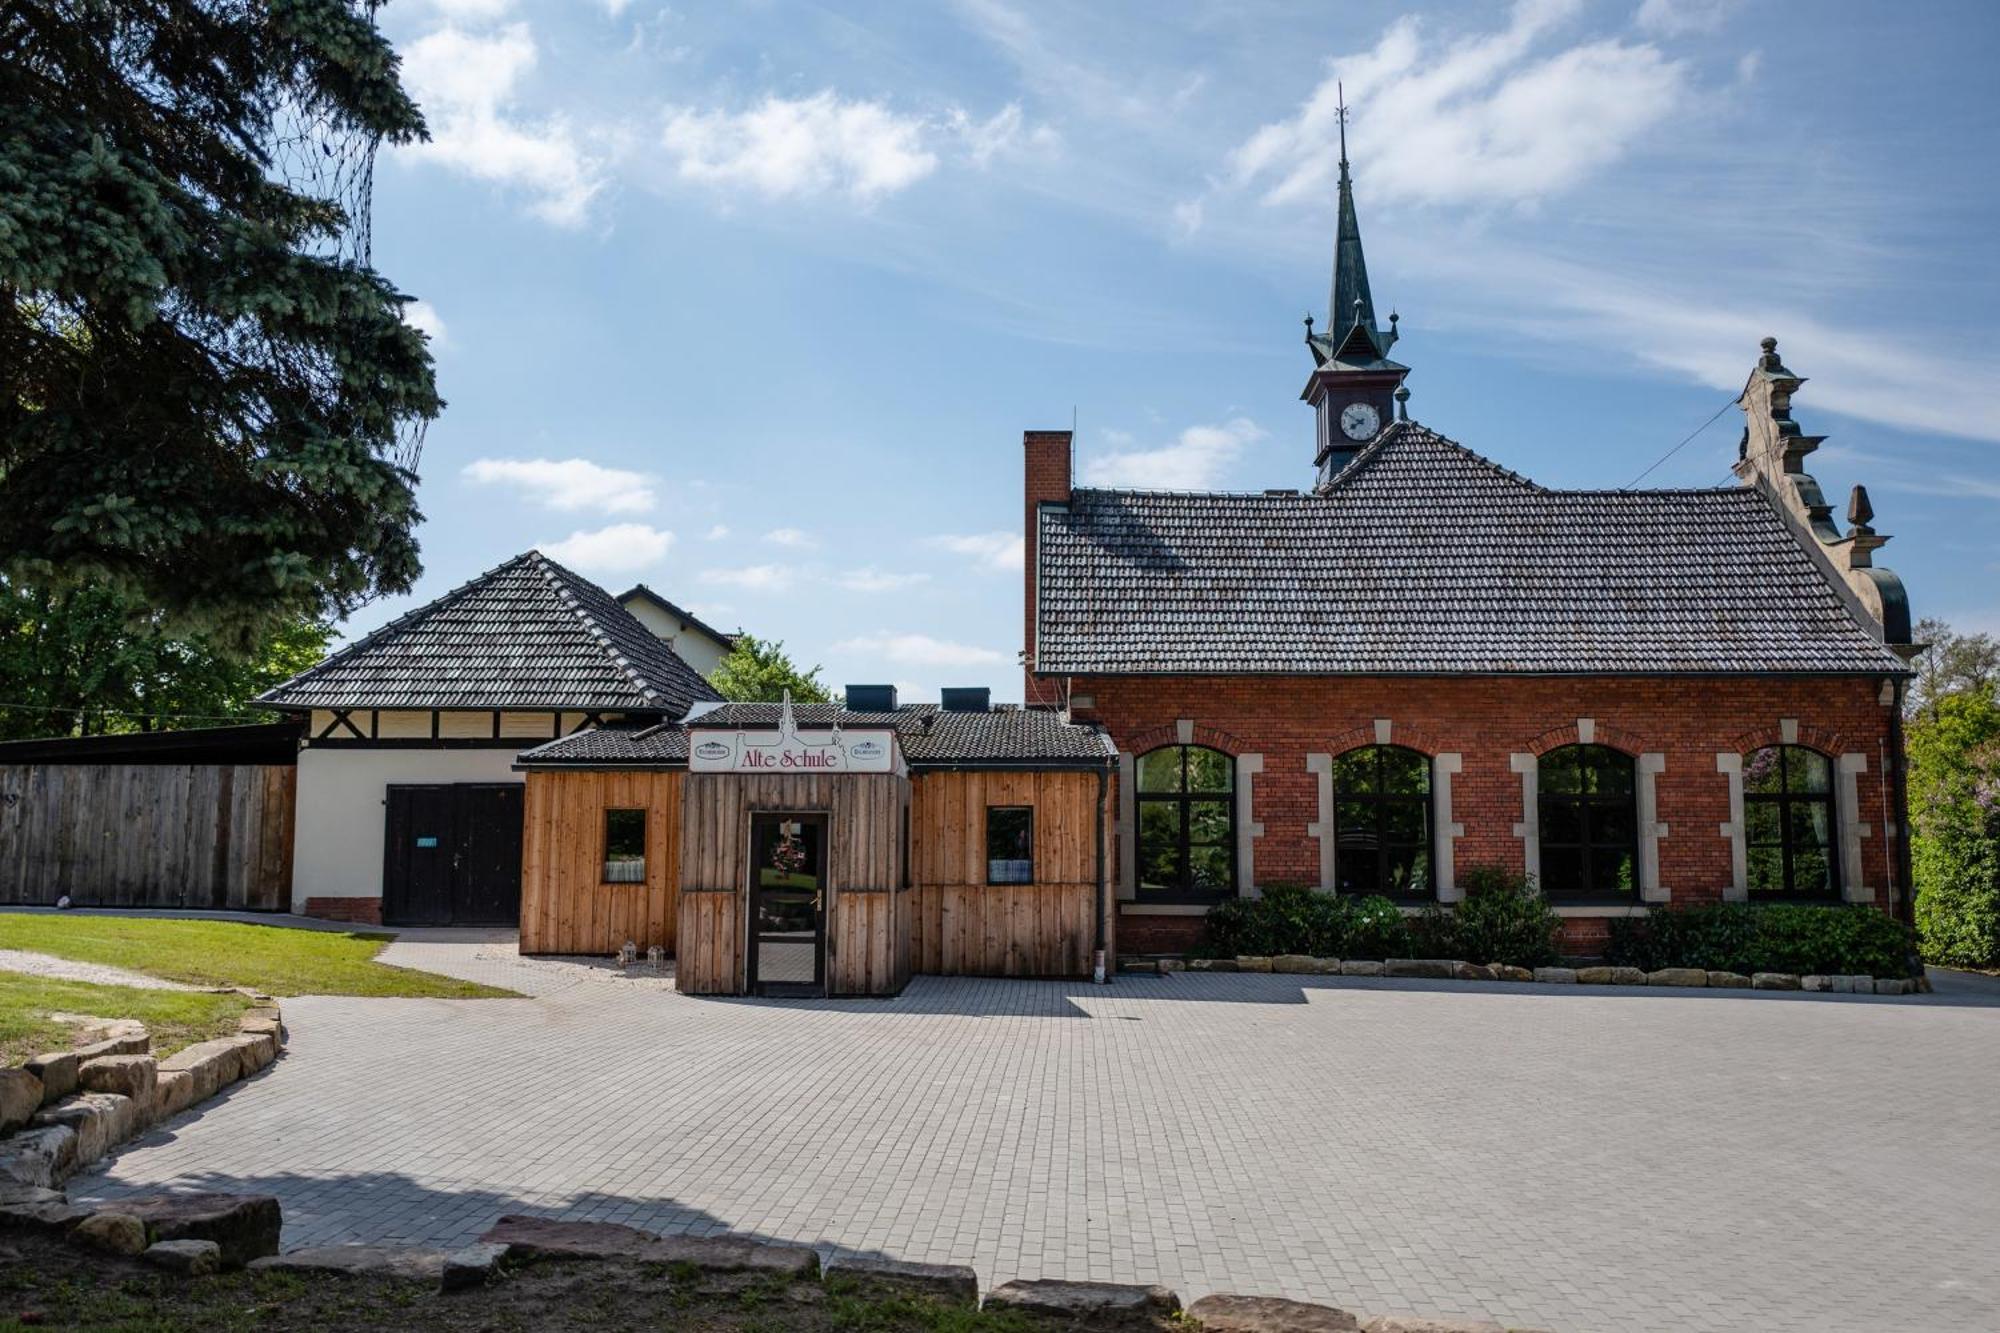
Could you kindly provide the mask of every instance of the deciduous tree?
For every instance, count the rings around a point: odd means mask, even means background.
[[[739,702],[779,702],[788,690],[794,703],[823,703],[831,700],[830,693],[819,677],[820,666],[801,670],[785,652],[782,640],[760,640],[751,634],[739,632],[732,650],[709,675],[710,683],[728,700]]]

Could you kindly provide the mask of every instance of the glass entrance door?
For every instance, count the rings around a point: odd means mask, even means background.
[[[775,995],[816,995],[824,993],[825,818],[819,815],[755,814],[751,821],[751,880],[750,983],[753,993]]]

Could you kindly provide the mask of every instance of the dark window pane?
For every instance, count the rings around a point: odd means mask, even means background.
[[[1428,795],[1430,764],[1426,757],[1416,752],[1398,747],[1384,747],[1382,751],[1383,789],[1385,793],[1408,795]]]
[[[1830,764],[1826,757],[1816,752],[1799,747],[1789,747],[1786,755],[1787,787],[1794,792],[1825,793],[1830,790]]]
[[[1781,848],[1751,848],[1747,854],[1748,887],[1751,892],[1762,893],[1782,891],[1784,887],[1783,856]]]
[[[1775,794],[1783,790],[1782,753],[1778,747],[1767,747],[1754,752],[1747,758],[1744,768],[1744,787],[1746,794]]]
[[[1226,801],[1189,801],[1189,842],[1197,844],[1222,844],[1230,841],[1231,803]]]
[[[1183,878],[1177,842],[1149,843],[1142,841],[1139,851],[1139,886],[1143,889],[1158,892],[1179,891]]]
[[[1759,801],[1748,801],[1745,806],[1746,841],[1753,845],[1778,845],[1782,839],[1781,807],[1777,802]]]
[[[1333,779],[1336,792],[1343,794],[1372,793],[1378,791],[1376,752],[1371,747],[1349,751],[1335,758],[1333,766]]]
[[[1543,890],[1551,894],[1574,893],[1583,891],[1586,887],[1583,874],[1583,852],[1579,849],[1566,849],[1543,847],[1541,861]]]
[[[1344,895],[1372,894],[1383,891],[1379,882],[1380,860],[1373,850],[1363,851],[1339,851],[1336,857],[1337,892]]]
[[[1601,795],[1630,795],[1634,786],[1634,765],[1629,756],[1602,746],[1588,746],[1591,777],[1590,790]]]
[[[1636,890],[1636,867],[1634,854],[1629,850],[1614,852],[1598,849],[1592,855],[1592,877],[1596,882],[1591,886],[1594,892],[1630,894]]]
[[[1538,768],[1538,783],[1542,791],[1558,794],[1576,794],[1583,790],[1583,782],[1580,770],[1578,747],[1566,747],[1542,756]]]
[[[1178,792],[1181,788],[1181,764],[1182,752],[1179,747],[1168,747],[1140,756],[1138,762],[1138,789],[1144,792]]]
[[[1427,850],[1422,848],[1391,848],[1386,854],[1388,884],[1382,890],[1392,896],[1407,897],[1419,896],[1429,892],[1429,863]]]
[[[1335,803],[1336,842],[1338,846],[1374,846],[1379,838],[1376,804],[1372,802],[1343,800]]]
[[[1581,803],[1559,798],[1545,799],[1540,804],[1541,819],[1540,836],[1545,843],[1578,844],[1584,840],[1585,829]]]
[[[1834,890],[1831,856],[1825,850],[1814,848],[1795,848],[1793,855],[1793,874],[1791,890],[1802,895],[1815,896],[1830,895]]]
[[[645,878],[645,811],[640,809],[611,809],[605,811],[603,881],[609,883],[643,883]]]
[[[1032,849],[1032,809],[1028,807],[989,807],[987,811],[987,840],[988,882],[994,884],[1024,884],[1033,882]]]
[[[1189,848],[1189,870],[1190,888],[1199,893],[1218,893],[1226,891],[1231,885],[1230,860],[1231,852],[1227,847],[1212,846]]]
[[[1421,800],[1391,800],[1382,802],[1382,822],[1383,836],[1386,841],[1419,844],[1425,841],[1427,834],[1426,806]]]
[[[1188,790],[1192,792],[1211,793],[1227,792],[1232,790],[1233,761],[1230,756],[1214,750],[1191,747],[1187,751]]]
[[[1591,835],[1593,843],[1601,845],[1629,845],[1635,838],[1636,822],[1632,805],[1617,801],[1595,803],[1591,811]]]
[[[1789,807],[1790,835],[1794,848],[1826,848],[1831,842],[1830,808],[1826,802],[1807,799],[1791,803]]]

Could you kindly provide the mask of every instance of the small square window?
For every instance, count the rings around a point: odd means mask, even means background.
[[[603,882],[621,884],[642,884],[646,878],[646,812],[641,809],[607,809],[605,815]]]
[[[1027,884],[1033,882],[1033,811],[1031,807],[987,807],[987,832],[988,884]]]

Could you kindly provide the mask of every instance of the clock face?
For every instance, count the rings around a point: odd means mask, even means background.
[[[1339,418],[1339,424],[1343,433],[1350,439],[1358,441],[1371,438],[1377,433],[1380,423],[1377,408],[1365,403],[1352,403],[1343,408]]]

